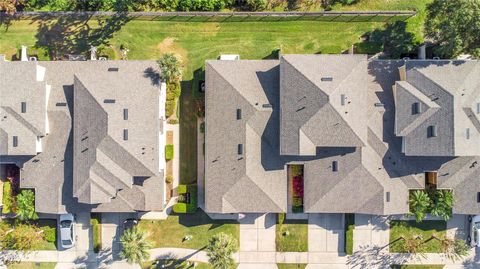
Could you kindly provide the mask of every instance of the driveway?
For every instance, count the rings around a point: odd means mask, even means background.
[[[309,214],[308,221],[308,246],[309,252],[329,252],[344,253],[344,243],[345,239],[344,232],[344,214]]]
[[[275,244],[275,232],[276,214],[246,214],[243,218],[239,220],[240,224],[240,252],[275,252],[276,249]]]

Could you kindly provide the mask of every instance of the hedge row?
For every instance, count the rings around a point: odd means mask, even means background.
[[[180,195],[184,194],[189,193],[190,197],[190,203],[185,203],[179,202],[173,206],[173,211],[176,213],[195,213],[198,207],[197,196],[197,185],[179,185],[177,189],[178,194]]]
[[[174,156],[174,145],[172,144],[167,144],[165,147],[165,158],[168,162],[168,160],[172,160]]]

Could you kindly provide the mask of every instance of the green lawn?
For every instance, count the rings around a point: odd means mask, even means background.
[[[37,263],[31,262],[19,262],[21,263],[16,263],[8,265],[7,268],[10,269],[54,269],[56,265],[56,263],[46,262]]]
[[[403,249],[403,240],[399,237],[403,236],[407,238],[415,236],[420,236],[422,241],[423,248],[422,252],[427,253],[442,253],[441,245],[439,241],[430,237],[435,233],[439,237],[444,237],[446,234],[446,222],[438,220],[425,220],[419,223],[415,221],[398,221],[394,220],[390,222],[390,252],[405,252]]]
[[[142,263],[141,266],[142,269],[155,269],[159,268],[172,269],[176,269],[193,268],[192,263],[194,262],[190,262],[191,267],[187,267],[186,264],[189,261],[175,260],[159,260],[155,261],[151,261]],[[213,269],[213,268],[210,264],[206,263],[204,263],[196,262],[196,266],[195,269]]]
[[[444,265],[392,265],[391,268],[394,269],[440,269],[444,268]]]
[[[152,248],[169,247],[173,247],[197,249],[203,249],[207,244],[209,239],[215,234],[222,232],[230,235],[239,242],[239,224],[235,221],[220,221],[210,219],[203,211],[199,210],[193,214],[182,214],[178,215],[174,214],[169,216],[166,220],[155,221],[143,220],[139,222],[139,228],[148,232],[149,234],[149,239],[153,244]],[[188,235],[191,236],[191,240],[183,241],[183,238]]]
[[[277,263],[277,265],[278,269],[305,269],[307,264],[293,264],[281,263]]]
[[[282,224],[276,224],[276,250],[279,252],[304,252],[308,251],[308,225],[306,221],[291,221],[287,220]]]

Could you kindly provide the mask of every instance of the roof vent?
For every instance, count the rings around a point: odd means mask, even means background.
[[[128,139],[128,129],[124,129],[123,132],[123,140],[127,141]]]
[[[333,161],[332,164],[332,170],[333,172],[337,172],[338,170],[338,161]]]
[[[386,192],[386,202],[390,202],[390,192]]]
[[[477,192],[477,203],[480,203],[480,192]]]
[[[117,101],[114,99],[104,99],[104,103],[114,103]]]
[[[112,67],[108,68],[108,71],[111,72],[118,72],[119,70],[119,68],[115,67]]]
[[[21,102],[21,113],[26,113],[27,106],[26,102]]]
[[[341,94],[341,106],[344,106],[345,104],[346,99],[346,95],[345,94]]]
[[[422,112],[421,109],[421,104],[418,102],[416,102],[412,104],[412,115],[420,114]]]
[[[236,114],[237,120],[243,119],[242,118],[242,111],[240,108],[236,110]]]
[[[467,141],[469,138],[470,140],[470,128],[466,128],[466,133],[465,133]]]
[[[333,77],[323,77],[322,76],[321,81],[325,82],[329,82],[333,81]]]
[[[18,136],[13,136],[13,147],[18,147]]]
[[[274,105],[267,103],[269,104],[263,104],[262,107],[265,108],[272,108],[273,106]]]
[[[476,104],[477,106],[476,110],[477,114],[480,114],[480,102]]]
[[[428,126],[427,131],[427,136],[428,138],[433,137],[437,137],[438,133],[437,132],[437,127],[434,125],[430,125],[432,126]]]
[[[238,155],[242,155],[243,153],[243,144],[238,144],[238,149],[237,147]]]
[[[124,120],[128,120],[128,109],[123,109],[123,116]]]

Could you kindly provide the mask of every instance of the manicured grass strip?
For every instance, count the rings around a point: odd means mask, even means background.
[[[213,269],[213,268],[210,264],[206,263],[187,261],[181,260],[165,259],[161,259],[163,260],[150,261],[142,263],[141,266],[142,269],[154,269],[158,268],[179,269],[187,268],[204,269]],[[193,263],[195,263],[196,267],[193,267]]]
[[[16,263],[8,265],[7,268],[10,269],[54,269],[56,265],[56,263],[50,262],[19,262],[21,263]]]
[[[193,214],[170,215],[166,220],[150,221],[152,220],[143,220],[139,222],[138,227],[143,230],[147,231],[149,234],[149,239],[152,243],[152,248],[171,247],[198,249],[203,249],[207,244],[209,239],[214,235],[222,232],[228,234],[237,240],[237,244],[239,241],[239,225],[237,221],[219,220],[212,220],[201,210],[199,210]],[[184,236],[191,236],[191,240],[184,241]]]
[[[410,238],[415,236],[419,236],[423,242],[422,252],[427,253],[441,253],[442,250],[440,241],[432,238],[434,233],[439,237],[444,237],[446,234],[446,222],[439,220],[425,220],[419,223],[415,221],[404,221],[392,220],[390,223],[390,252],[401,253],[405,252],[403,246],[404,240],[400,237]]]
[[[11,182],[7,180],[3,184],[3,195],[2,202],[3,206],[2,211],[3,214],[7,214],[11,213],[13,209],[14,199],[12,196],[11,191]]]
[[[353,214],[345,214],[345,251],[347,255],[352,255],[353,253],[353,233],[355,226],[355,215]]]
[[[101,226],[100,221],[101,223],[101,218],[100,214],[92,214],[91,218],[90,223],[92,227],[93,237],[93,244],[94,252],[97,253],[102,249],[101,234]]]
[[[276,251],[281,252],[304,252],[308,251],[308,225],[306,221],[299,221],[285,220],[283,224],[276,224]]]
[[[440,269],[444,268],[444,265],[391,265],[391,268],[394,269]]]
[[[172,144],[167,144],[165,147],[165,156],[166,160],[172,160],[174,156],[174,145]]]
[[[281,263],[277,263],[277,265],[278,269],[305,269],[307,265],[308,264],[293,264]]]

